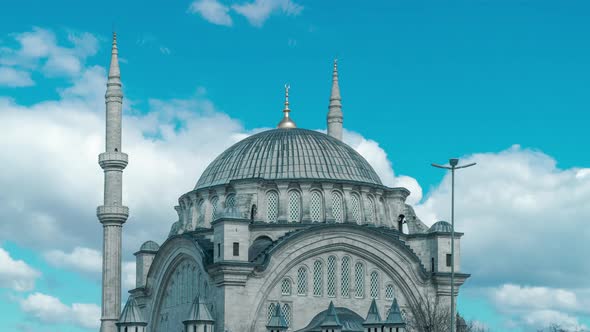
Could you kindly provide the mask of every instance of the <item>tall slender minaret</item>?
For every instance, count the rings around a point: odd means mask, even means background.
[[[106,152],[99,154],[99,164],[104,171],[104,205],[97,207],[97,216],[103,226],[103,255],[102,278],[102,301],[101,332],[116,332],[117,328],[115,324],[118,320],[121,310],[121,276],[122,226],[128,218],[129,209],[122,205],[122,179],[123,171],[128,163],[128,155],[121,152],[122,95],[116,36],[115,32],[113,36],[112,53],[105,98],[106,106]]]
[[[343,121],[343,117],[340,92],[338,81],[338,72],[337,61],[335,58],[334,63],[332,79],[332,84],[329,107],[329,111],[327,117],[327,124],[328,128],[327,131],[328,135],[333,137],[339,140],[342,140]]]

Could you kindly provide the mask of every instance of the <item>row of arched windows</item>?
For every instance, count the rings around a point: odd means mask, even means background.
[[[302,213],[301,193],[297,190],[289,190],[288,197],[287,218],[288,222],[300,222]],[[312,222],[320,222],[324,221],[324,200],[320,191],[315,190],[310,193],[309,208],[309,215]],[[332,218],[335,222],[340,223],[344,222],[345,216],[345,201],[341,193],[334,190],[331,194],[331,210]],[[266,195],[266,208],[267,206],[266,216],[267,222],[272,223],[277,221],[279,213],[279,196],[278,192],[274,190],[269,190]],[[353,220],[358,224],[362,223],[361,202],[360,196],[352,192],[349,207]],[[376,223],[378,213],[374,198],[370,195],[367,199],[366,219],[368,223]],[[384,204],[382,200],[380,206],[384,209]]]
[[[332,255],[327,258],[326,271],[325,273],[323,260],[317,259],[313,261],[311,274],[311,294],[317,297],[324,296],[324,292],[329,297],[336,297],[338,289],[338,278],[340,285],[339,293],[341,297],[346,298],[353,296],[356,298],[364,298],[366,294],[366,283],[365,279],[366,271],[365,264],[360,261],[356,261],[353,266],[352,259],[348,256],[344,256],[341,261],[340,276],[337,275],[337,257]],[[295,290],[293,290],[292,280],[288,277],[284,278],[281,282],[280,288],[282,296],[292,296],[296,290],[296,295],[303,296],[307,296],[309,289],[309,283],[308,268],[305,266],[301,266],[297,269]],[[370,298],[378,298],[382,297],[381,278],[379,271],[373,270],[369,275],[368,294]],[[395,297],[393,283],[389,282],[385,284],[383,297],[389,301]],[[324,280],[326,284],[324,288]]]
[[[191,210],[192,214],[192,219],[196,221],[196,226],[201,226],[205,225],[206,214],[205,205],[205,199],[200,199],[197,203],[195,207]],[[220,204],[219,196],[214,196],[209,199],[210,208],[210,212],[209,219],[211,221],[215,220],[217,216],[221,209]],[[226,196],[225,203],[225,208],[231,208],[235,207],[236,201],[236,197],[233,193]]]

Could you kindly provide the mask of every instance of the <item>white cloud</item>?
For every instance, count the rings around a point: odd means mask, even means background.
[[[6,250],[0,247],[0,287],[7,288],[17,291],[29,291],[33,289],[37,278],[41,276],[41,273],[29,266],[28,264],[21,260],[14,260]]]
[[[224,5],[216,0],[195,0],[190,4],[189,8],[189,12],[194,14],[198,14],[211,23],[219,25],[227,26],[231,26],[233,22],[228,12],[229,12],[230,8]]]
[[[258,27],[262,26],[271,15],[271,14],[280,13],[290,16],[295,16],[300,14],[303,9],[302,5],[296,3],[291,0],[255,0],[251,2],[237,5],[232,5],[232,9],[241,15],[243,15],[249,22],[251,24]]]
[[[65,252],[61,250],[50,250],[43,254],[43,255],[47,262],[53,266],[70,270],[89,276],[97,281],[101,281],[102,263],[102,252],[97,250],[83,247],[76,247],[70,252]],[[135,288],[135,280],[136,274],[134,261],[124,261],[122,268],[122,285],[124,289],[123,294],[128,290]]]
[[[548,328],[551,324],[556,324],[569,331],[576,331],[588,328],[585,325],[581,324],[576,316],[578,314],[589,313],[587,296],[590,290],[587,289],[580,292],[580,296],[571,290],[542,287],[523,286],[511,284],[503,284],[505,285],[491,289],[489,295],[493,303],[499,312],[503,314],[507,322],[514,327],[523,327],[527,330],[534,329],[534,330]]]
[[[0,49],[0,64],[25,70],[40,69],[44,75],[51,77],[73,77],[79,74],[83,70],[85,59],[89,56],[96,54],[98,47],[98,41],[96,37],[88,33],[81,33],[70,31],[67,36],[70,46],[66,47],[58,45],[58,41],[56,35],[52,31],[44,29],[35,26],[31,31],[15,34],[14,39],[19,43],[19,48],[15,49],[4,47]],[[28,85],[32,85],[29,75],[29,80],[24,80]],[[26,77],[21,73],[20,77]]]
[[[46,323],[70,323],[85,328],[98,328],[100,325],[100,307],[94,304],[73,303],[71,306],[62,303],[58,298],[48,295],[36,292],[23,299],[20,300],[21,309],[26,313],[39,320]]]
[[[32,86],[35,84],[31,77],[31,74],[27,71],[15,69],[10,67],[4,67],[0,66],[0,86],[15,87],[25,87]]]
[[[302,12],[303,6],[291,0],[256,0],[239,4],[235,4],[228,6],[217,0],[195,0],[190,5],[188,11],[193,14],[198,14],[203,18],[211,23],[226,26],[233,26],[233,21],[230,12],[230,8],[234,12],[246,18],[251,25],[261,27],[272,14],[281,14],[289,16],[297,16]],[[290,40],[288,45],[293,46],[291,42]]]
[[[81,272],[91,274],[100,274],[102,269],[102,257],[101,252],[93,249],[79,247],[75,247],[72,252],[68,253],[60,250],[51,250],[44,254],[45,259],[54,266],[59,267],[66,267]]]
[[[456,179],[456,229],[465,233],[461,243],[461,253],[462,271],[474,274],[469,284],[477,286],[493,286],[503,283],[527,284],[567,289],[581,287],[587,283],[586,277],[590,272],[590,262],[578,258],[579,253],[590,252],[590,233],[587,226],[590,214],[590,177],[579,176],[587,171],[575,168],[565,169],[557,168],[555,159],[541,152],[514,146],[498,153],[481,153],[462,158],[462,163],[478,162],[477,166],[457,171]],[[449,220],[450,177],[447,173],[441,184],[430,192],[424,203],[416,208],[417,213],[428,223],[438,219]]]
[[[411,191],[411,195],[407,198],[408,203],[413,204],[419,202],[422,198],[422,188],[415,179],[407,176],[396,176],[393,169],[392,164],[388,157],[387,153],[381,148],[377,142],[366,138],[359,134],[345,129],[343,137],[344,142],[351,146],[369,162],[379,176],[384,185],[392,187],[404,187]]]

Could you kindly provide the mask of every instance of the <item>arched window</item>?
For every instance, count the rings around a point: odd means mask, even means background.
[[[307,278],[307,269],[303,266],[298,269],[297,278],[297,289],[298,295],[306,295],[307,291],[307,283],[308,285]]]
[[[368,197],[367,200],[367,204],[366,219],[367,223],[374,224],[375,222],[375,203],[372,197]]]
[[[353,194],[351,196],[351,209],[353,220],[358,224],[362,223],[361,222],[361,221],[360,200],[358,196],[359,195]]]
[[[299,222],[300,220],[300,201],[301,201],[299,192],[295,190],[291,190],[289,193],[288,212],[288,221],[291,222]]]
[[[322,261],[318,260],[316,260],[315,262],[314,260],[313,271],[313,295],[316,296],[322,296],[323,290],[323,266]]]
[[[336,223],[342,223],[344,220],[344,212],[343,199],[342,195],[338,192],[334,191],[333,193],[332,191],[332,216],[334,219]]]
[[[329,256],[327,260],[327,295],[330,297],[335,297],[336,295],[336,257],[334,256]]]
[[[313,191],[311,194],[310,201],[310,213],[311,221],[314,222],[319,222],[323,220],[323,202],[321,194],[317,191]]]
[[[216,196],[211,199],[211,221],[213,221],[215,220],[218,208],[218,206],[219,198]]]
[[[351,261],[350,257],[346,256],[342,258],[341,275],[341,296],[344,297],[349,297],[350,295],[350,278],[351,272],[350,274]]]
[[[394,296],[394,288],[392,284],[387,284],[385,288],[385,299],[388,300],[393,300]]]
[[[267,318],[267,322],[271,322],[270,321],[272,318],[276,309],[275,303],[270,303],[268,307]]]
[[[291,280],[288,278],[286,278],[282,280],[281,287],[281,294],[284,295],[288,296],[292,294],[292,287]]]
[[[292,319],[291,318],[292,311],[290,305],[288,304],[283,304],[282,309],[282,313],[286,322],[287,326],[288,326],[292,325],[290,324]]]
[[[278,193],[275,191],[269,191],[267,194],[267,222],[272,223],[277,222],[279,204]]]
[[[227,209],[231,209],[235,207],[236,199],[236,198],[235,194],[231,194],[226,197],[225,205]]]
[[[379,275],[377,271],[372,271],[370,275],[370,294],[371,298],[375,298],[373,299],[379,298]]]
[[[204,200],[201,199],[198,203],[197,208],[198,214],[197,221],[197,225],[201,226],[204,225],[205,214],[204,207]]]
[[[360,298],[364,297],[364,267],[362,263],[358,261],[355,265],[355,297]]]

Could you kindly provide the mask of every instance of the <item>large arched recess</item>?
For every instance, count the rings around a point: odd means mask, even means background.
[[[177,266],[188,260],[195,264],[201,271],[200,275],[205,278],[209,279],[203,264],[204,253],[195,240],[189,235],[186,234],[172,237],[162,244],[152,264],[148,273],[146,286],[150,299],[151,305],[148,310],[149,314],[148,321],[148,331],[154,331],[157,323],[156,321],[165,289],[168,282]],[[211,280],[207,280],[207,284],[211,285]],[[210,299],[213,295],[207,294]],[[208,287],[210,291],[213,287]]]
[[[410,307],[415,307],[425,300],[427,290],[432,287],[431,280],[416,254],[393,233],[385,232],[380,229],[350,224],[326,224],[321,226],[311,227],[289,236],[269,250],[269,258],[263,271],[257,272],[255,277],[265,278],[258,293],[250,310],[249,317],[258,317],[270,292],[282,279],[286,273],[304,261],[318,255],[335,251],[342,251],[362,257],[368,262],[374,264],[387,274],[397,284]],[[259,319],[254,319],[249,328],[249,332],[261,331]],[[413,315],[421,314],[412,312]]]

